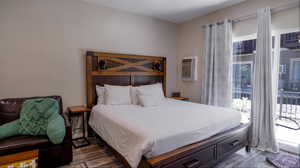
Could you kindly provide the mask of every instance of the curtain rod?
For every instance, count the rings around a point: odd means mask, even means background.
[[[300,7],[299,5],[299,1],[294,1],[294,2],[284,5],[272,8],[271,9],[271,13],[273,14],[283,11],[294,8],[299,7]],[[255,18],[257,17],[256,13],[252,13],[244,16],[238,17],[227,21],[231,21],[232,23],[236,23],[251,19]],[[203,25],[202,28],[204,28],[208,26],[212,26],[214,24],[209,24],[207,25]],[[219,21],[221,22],[217,22],[216,24],[224,24],[224,21]]]

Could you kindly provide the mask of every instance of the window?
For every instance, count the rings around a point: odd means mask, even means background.
[[[233,43],[233,53],[234,57],[233,68],[233,88],[234,98],[241,98],[245,97],[249,99],[251,98],[252,88],[252,80],[253,66],[254,58],[256,54],[256,39],[244,39],[246,40],[238,41]],[[272,38],[273,42],[273,47],[274,49],[274,45],[275,37]]]
[[[300,82],[300,58],[294,58],[296,59],[291,59],[291,64],[290,62],[291,69],[290,67],[291,71],[290,76],[290,80],[296,82]]]
[[[249,122],[251,109],[252,84],[253,66],[254,57],[256,54],[256,39],[246,39],[242,41],[233,42],[233,56],[234,54],[233,63],[233,108],[234,108],[242,112],[242,122]]]
[[[233,54],[236,56],[241,56],[255,53],[256,47],[256,39],[250,39],[252,40],[247,40],[236,42],[233,43]]]
[[[252,61],[246,61],[242,62],[234,62],[233,65],[233,86],[235,94],[234,98],[238,98],[245,97],[251,98],[250,97],[252,86],[252,65],[253,65]],[[247,96],[248,95],[250,96]]]
[[[280,55],[279,76],[278,85],[277,110],[276,116],[277,132],[277,138],[282,148],[288,151],[294,152],[299,144],[300,134],[300,45],[299,41],[300,37],[300,31],[289,31],[280,34],[276,37],[280,39]]]
[[[300,39],[300,32],[288,32],[290,33],[285,33],[280,35],[280,62],[279,73],[279,90],[282,91],[288,92],[289,91],[296,92],[300,92],[300,44],[298,39]],[[292,93],[295,94],[297,93]]]

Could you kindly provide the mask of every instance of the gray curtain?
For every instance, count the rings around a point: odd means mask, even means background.
[[[204,61],[204,75],[205,77],[203,81],[202,88],[201,103],[206,104],[225,107],[231,107],[232,103],[232,62],[233,58],[232,53],[232,23],[226,19],[223,24],[215,23],[217,24],[207,25],[205,29],[205,38]]]
[[[257,12],[258,19],[257,40],[257,53],[255,57],[254,68],[253,90],[252,117],[252,125],[251,144],[261,150],[265,151],[274,152],[278,152],[279,148],[275,138],[274,123],[274,119],[276,110],[277,98],[277,93],[278,61],[277,54],[272,55],[272,46],[271,23],[271,15],[270,8],[263,9],[259,9]]]

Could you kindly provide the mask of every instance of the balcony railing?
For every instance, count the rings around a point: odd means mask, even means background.
[[[282,90],[279,90],[278,100],[279,102],[279,110],[278,119],[281,120],[288,120],[293,123],[294,123],[296,127],[295,128],[290,126],[286,124],[282,124],[282,122],[278,122],[277,125],[292,129],[296,129],[296,130],[300,129],[300,92],[295,92],[285,91],[281,89]]]
[[[278,91],[277,106],[276,121],[276,125],[280,126],[295,130],[300,130],[300,92],[283,91],[282,89]],[[234,101],[233,105],[234,107],[242,112],[250,114],[251,110],[251,104],[252,94],[250,89],[247,89],[243,90],[235,90],[234,93]]]

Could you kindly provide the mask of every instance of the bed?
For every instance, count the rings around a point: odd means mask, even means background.
[[[102,85],[106,84],[117,85],[131,85],[136,86],[156,83],[161,82],[164,90],[166,92],[166,58],[162,57],[155,57],[121,54],[98,52],[88,51],[86,58],[87,92],[87,101],[88,105],[92,110],[89,123],[91,130],[112,148],[115,153],[123,162],[126,167],[171,168],[175,167],[184,168],[209,167],[217,163],[227,156],[244,147],[249,151],[248,142],[248,132],[249,126],[244,124],[240,124],[240,114],[234,110],[223,108],[210,106],[170,99],[166,98],[162,105],[151,107],[142,107],[138,105],[96,105],[97,98],[95,89],[96,85]]]

